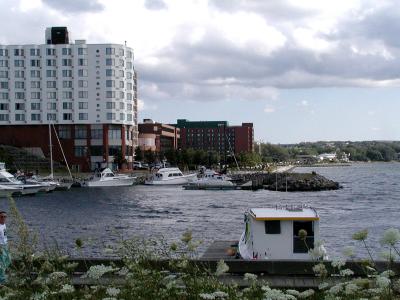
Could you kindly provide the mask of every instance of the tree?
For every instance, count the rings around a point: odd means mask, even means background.
[[[121,168],[123,164],[126,164],[127,162],[127,160],[123,157],[122,152],[122,151],[118,149],[115,153],[114,156],[114,163],[118,165],[118,168]]]
[[[155,156],[154,152],[150,150],[146,150],[144,153],[144,159],[146,162],[150,164],[154,162],[155,160]]]
[[[135,148],[135,160],[140,161],[142,161],[144,158],[144,156],[143,152],[139,146]]]

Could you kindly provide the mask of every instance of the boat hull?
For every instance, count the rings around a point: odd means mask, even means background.
[[[157,180],[146,180],[145,183],[147,185],[184,185],[188,183],[193,180],[196,176],[196,174],[190,174],[192,175],[187,175],[169,179]]]
[[[135,178],[134,177],[130,177],[122,178],[114,177],[113,179],[107,180],[88,181],[86,184],[87,187],[106,187],[125,186],[130,186],[134,184],[135,180]]]

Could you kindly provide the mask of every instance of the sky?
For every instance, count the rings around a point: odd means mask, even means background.
[[[44,29],[53,26],[68,26],[73,39],[86,39],[88,43],[127,43],[135,52],[135,68],[138,74],[139,119],[150,118],[157,122],[173,123],[179,118],[194,120],[227,120],[232,126],[253,121],[256,141],[276,143],[293,143],[305,141],[334,140],[400,140],[400,38],[400,1],[338,0],[333,1],[307,0],[88,0],[0,0],[0,44],[33,44],[44,43]]]

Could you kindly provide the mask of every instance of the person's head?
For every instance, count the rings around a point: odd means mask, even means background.
[[[1,225],[5,224],[7,216],[6,212],[4,211],[0,211],[0,224],[3,224]]]

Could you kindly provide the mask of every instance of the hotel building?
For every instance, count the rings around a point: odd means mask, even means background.
[[[49,153],[49,124],[55,128],[68,162],[75,170],[84,171],[92,170],[101,164],[115,167],[114,163],[114,154],[121,153],[128,162],[128,169],[133,161],[134,150],[138,143],[137,112],[137,79],[135,70],[133,49],[123,44],[89,44],[84,40],[77,40],[73,43],[69,39],[67,27],[46,28],[45,43],[38,45],[0,45],[0,143],[20,147],[40,147],[46,157]],[[57,143],[55,135],[53,135],[53,154],[55,160],[62,161],[62,156]]]

